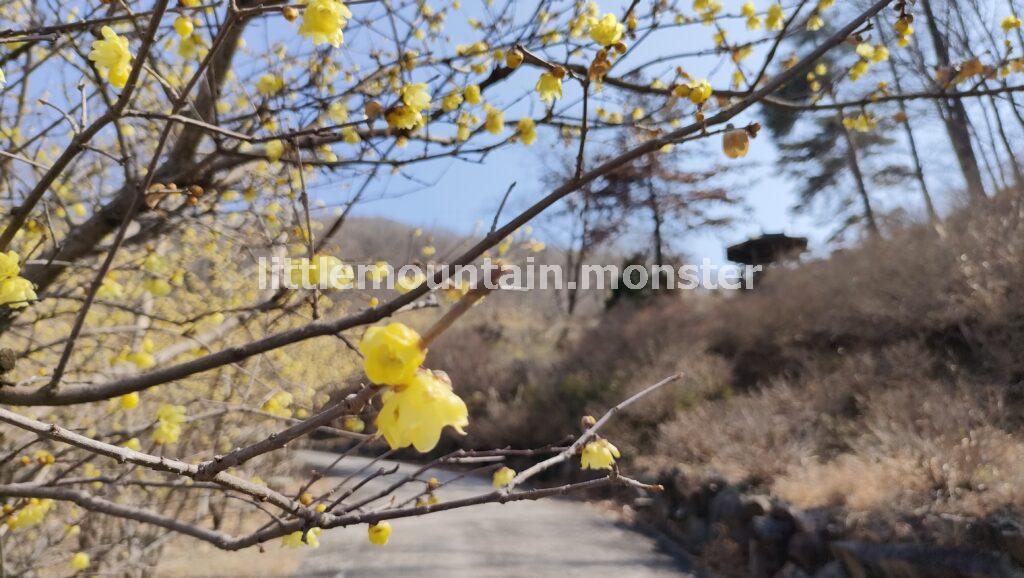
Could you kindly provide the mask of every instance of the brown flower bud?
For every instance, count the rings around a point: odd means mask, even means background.
[[[297,9],[291,6],[287,6],[282,9],[282,14],[286,20],[290,22],[294,22],[298,18],[299,14]]]
[[[365,104],[364,109],[364,113],[368,119],[374,119],[378,117],[383,111],[383,107],[378,101],[371,100]]]

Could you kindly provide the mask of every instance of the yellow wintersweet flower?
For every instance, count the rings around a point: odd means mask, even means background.
[[[328,255],[316,255],[312,261],[306,258],[291,261],[289,273],[290,281],[293,286],[300,288],[311,288],[315,287],[339,289],[350,286],[354,276],[351,265],[346,265],[336,257]]]
[[[426,356],[418,333],[402,323],[394,322],[384,326],[370,327],[365,333],[358,347],[364,358],[364,370],[368,378],[374,383],[382,385],[400,385],[413,378]]]
[[[709,100],[713,93],[713,90],[709,82],[705,79],[691,82],[688,86],[689,90],[687,95],[691,102],[699,106]]]
[[[402,385],[386,390],[382,397],[383,404],[375,422],[378,430],[393,449],[405,448],[411,445],[421,453],[429,452],[436,446],[445,427],[450,426],[463,435],[463,428],[468,426],[468,410],[463,400],[452,391],[451,384],[444,373],[421,370]]]
[[[485,127],[488,132],[492,134],[500,134],[504,129],[504,113],[500,109],[493,107],[488,107],[485,122]]]
[[[624,26],[613,13],[607,13],[599,20],[595,19],[590,22],[590,36],[597,43],[607,47],[620,41],[623,34]]]
[[[420,126],[424,120],[422,114],[417,110],[411,107],[402,105],[396,107],[387,113],[386,120],[389,126],[394,129],[411,130]]]
[[[131,392],[123,395],[118,398],[121,409],[125,410],[129,410],[133,409],[138,406],[139,402],[139,392]]]
[[[535,121],[529,117],[523,117],[517,124],[517,133],[521,141],[524,145],[531,146],[536,140],[537,135]]]
[[[303,541],[303,532],[300,530],[282,537],[282,547],[297,548],[307,546],[314,548],[319,548],[319,537],[322,533],[322,529],[318,527],[311,527],[305,534],[305,541]]]
[[[183,39],[187,38],[192,35],[194,29],[194,25],[191,19],[183,15],[179,15],[173,23],[173,26],[177,34]]]
[[[502,467],[494,472],[492,479],[492,486],[497,489],[507,486],[514,478],[516,475],[516,471],[508,467]]]
[[[887,61],[889,59],[890,55],[888,48],[883,44],[879,44],[874,47],[874,51],[871,60],[876,63]]]
[[[271,73],[268,73],[261,76],[257,81],[255,86],[257,90],[261,95],[268,96],[272,95],[280,91],[284,88],[284,81],[282,77]]]
[[[748,0],[741,8],[742,15],[747,18],[747,28],[750,30],[755,30],[759,29],[761,25],[761,21],[757,14],[756,8],[753,3],[754,2]]]
[[[126,360],[134,364],[140,369],[147,369],[156,365],[156,361],[152,354],[146,351],[139,351],[128,354],[125,358]]]
[[[427,89],[427,85],[423,83],[405,84],[401,89],[400,93],[402,101],[406,106],[417,111],[422,111],[430,107],[431,103],[431,96]]]
[[[352,15],[350,11],[340,0],[313,0],[307,5],[303,15],[303,20],[298,31],[300,35],[312,38],[314,45],[329,43],[336,48],[341,46],[344,40],[343,29]]]
[[[388,541],[392,531],[391,526],[387,521],[382,521],[368,526],[368,538],[371,544],[381,546],[385,545]]]
[[[280,140],[276,139],[266,143],[265,148],[265,152],[267,159],[271,162],[277,162],[282,156],[284,152],[284,143]]]
[[[333,122],[337,124],[342,124],[348,121],[349,115],[348,109],[344,101],[335,101],[329,105],[327,113],[328,118]]]
[[[365,428],[365,422],[357,416],[346,416],[343,421],[343,429],[356,433],[362,433]]]
[[[150,278],[143,281],[142,285],[145,290],[156,297],[162,297],[171,293],[173,289],[171,285],[165,279],[159,278]]]
[[[442,109],[447,112],[457,109],[464,99],[463,95],[459,92],[452,92],[442,98]]]
[[[280,391],[272,395],[261,407],[262,411],[266,412],[278,417],[288,418],[292,417],[292,410],[289,408],[293,401],[293,397],[289,392]]]
[[[899,46],[904,47],[908,45],[910,36],[914,35],[914,30],[909,17],[900,17],[895,24],[894,27],[899,37],[898,42]]]
[[[350,144],[357,144],[361,142],[361,138],[359,134],[353,127],[349,126],[342,129],[342,138],[345,143]]]
[[[548,102],[552,102],[557,99],[562,97],[562,79],[549,72],[546,72],[541,74],[535,88],[540,95],[541,100]]]
[[[582,451],[581,460],[581,466],[585,469],[611,469],[616,459],[620,457],[619,450],[613,445],[605,439],[598,439],[598,440],[587,443]]]
[[[825,23],[823,19],[819,14],[815,13],[810,16],[807,21],[806,26],[807,31],[818,31],[823,27]]]
[[[54,506],[53,500],[47,499],[30,498],[28,504],[16,512],[10,514],[6,520],[6,524],[12,531],[36,525],[42,522],[45,517]]]
[[[181,430],[181,425],[185,420],[185,407],[178,405],[164,404],[160,406],[157,412],[158,423],[153,433],[153,439],[155,443],[162,445],[175,443],[180,438]]]
[[[23,308],[28,306],[29,302],[38,299],[31,282],[21,277],[14,277],[0,281],[0,305],[6,305],[12,308]]]
[[[134,451],[141,451],[141,442],[135,437],[133,437],[123,443],[122,446],[126,448],[130,449]]]
[[[868,72],[869,66],[869,62],[865,60],[860,60],[851,67],[849,74],[850,78],[855,81],[861,77]]]
[[[1001,27],[1004,32],[1008,34],[1012,30],[1021,28],[1022,23],[1021,19],[1014,14],[1005,17],[1001,22]]]
[[[467,103],[471,105],[478,105],[481,101],[481,90],[478,84],[473,84],[468,86],[464,90],[464,96]]]
[[[8,251],[5,253],[0,252],[0,279],[4,279],[17,276],[20,274],[20,257],[15,251]]]
[[[86,570],[90,565],[91,561],[89,555],[83,552],[77,552],[72,557],[69,563],[72,569],[79,571]]]
[[[845,128],[858,132],[865,133],[869,132],[877,126],[877,122],[870,114],[862,113],[856,117],[845,117],[842,122]]]
[[[110,84],[117,88],[124,88],[131,71],[131,63],[132,57],[127,38],[121,37],[109,26],[103,26],[100,31],[104,39],[93,41],[92,49],[88,56],[107,76]]]
[[[766,25],[769,30],[779,31],[783,29],[785,20],[785,16],[781,4],[775,3],[769,7],[766,18]]]

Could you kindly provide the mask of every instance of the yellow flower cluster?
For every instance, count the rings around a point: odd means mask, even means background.
[[[95,63],[113,86],[119,88],[124,87],[130,74],[132,57],[129,47],[127,38],[121,37],[110,26],[102,26],[101,31],[102,39],[93,42],[91,51],[88,55],[89,59]]]
[[[336,48],[341,46],[344,40],[343,30],[352,15],[350,11],[344,3],[338,0],[313,0],[307,5],[303,15],[303,20],[298,31],[300,35],[312,38],[314,45],[328,43]]]
[[[1005,34],[1009,34],[1013,30],[1021,28],[1022,24],[1021,19],[1014,14],[1012,14],[1005,17],[1001,22],[1001,27]]]
[[[129,347],[125,346],[116,356],[112,356],[109,360],[110,366],[115,366],[121,363],[131,363],[140,369],[148,369],[156,365],[156,360],[153,354],[155,346],[151,339],[145,338],[142,343],[141,349],[137,351],[132,351]]]
[[[585,469],[611,469],[616,459],[620,457],[620,453],[618,449],[605,439],[599,439],[588,443],[584,446],[581,457],[581,466]]]
[[[909,43],[909,38],[913,35],[914,30],[911,17],[904,15],[899,18],[895,24],[894,28],[898,36],[897,42],[900,47],[906,47]]]
[[[21,509],[11,513],[6,520],[6,524],[12,531],[30,527],[39,524],[54,507],[54,502],[50,499],[45,499],[31,498],[28,503]]]
[[[316,255],[312,260],[305,258],[298,260],[292,260],[290,264],[289,276],[292,284],[299,287],[315,287],[339,289],[351,286],[354,279],[354,272],[352,266],[345,264],[336,257],[328,255]]]
[[[672,92],[673,96],[680,98],[687,98],[693,103],[697,105],[703,105],[713,94],[713,89],[709,82],[705,79],[694,80],[684,85],[679,85],[674,88]]]
[[[783,29],[785,24],[785,15],[780,3],[774,3],[769,8],[766,17],[766,26],[768,30],[779,31]]]
[[[862,133],[866,133],[876,128],[877,122],[872,116],[866,113],[862,113],[855,117],[844,117],[842,122],[844,127],[847,129]]]
[[[178,405],[162,404],[156,413],[158,422],[153,434],[153,439],[155,443],[162,445],[173,444],[179,440],[181,433],[181,425],[185,420],[185,407]]]
[[[270,96],[280,91],[284,88],[284,80],[281,76],[270,73],[266,73],[258,79],[255,86],[258,93],[264,96]]]
[[[742,15],[747,18],[746,25],[749,30],[757,30],[762,26],[762,22],[760,18],[757,14],[756,8],[752,1],[749,0],[742,5],[741,10]]]
[[[287,392],[281,391],[272,395],[262,406],[262,411],[269,413],[278,417],[289,418],[293,415],[290,407],[293,402],[293,396]]]
[[[11,250],[6,253],[0,253],[0,305],[6,305],[12,308],[22,308],[27,306],[29,302],[38,299],[32,283],[26,279],[19,276],[20,272],[19,255]]]
[[[427,85],[423,83],[416,83],[403,86],[399,92],[402,104],[395,107],[387,113],[386,118],[388,125],[393,129],[412,130],[424,125],[423,111],[429,109],[431,102],[431,96],[427,89]]]
[[[397,449],[412,446],[421,452],[428,452],[436,446],[445,427],[451,426],[461,433],[468,424],[468,411],[462,399],[452,391],[451,382],[444,373],[421,369],[426,353],[416,332],[403,324],[395,322],[386,326],[369,328],[358,346],[364,357],[364,370],[371,382],[390,386],[382,396],[383,405],[375,421],[378,430],[392,448]]]

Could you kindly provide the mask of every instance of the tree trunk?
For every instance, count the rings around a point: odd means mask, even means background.
[[[849,129],[842,123],[845,116],[843,109],[838,109],[837,114],[837,121],[839,124],[846,141],[846,154],[849,165],[854,177],[858,192],[862,202],[865,219],[867,224],[868,230],[872,237],[880,237],[880,233],[868,193],[856,150],[856,143]]]
[[[971,201],[976,202],[987,198],[979,166],[972,143],[969,127],[969,118],[965,108],[959,99],[941,99],[936,101],[945,111],[943,117],[944,123],[956,156],[964,176]],[[948,46],[945,37],[940,30],[929,0],[922,0],[921,4],[925,13],[926,20],[936,57],[941,66],[949,68],[951,64]]]

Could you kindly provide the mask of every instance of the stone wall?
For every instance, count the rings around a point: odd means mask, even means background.
[[[946,516],[940,523],[922,524],[911,542],[890,543],[866,539],[844,525],[835,511],[799,511],[767,496],[750,494],[719,481],[694,483],[679,472],[667,472],[660,481],[666,491],[637,501],[638,514],[705,562],[714,571],[715,566],[731,568],[728,573],[756,578],[1024,578],[1024,534],[1016,523],[1004,518],[1002,522]],[[951,536],[957,545],[949,546]]]

